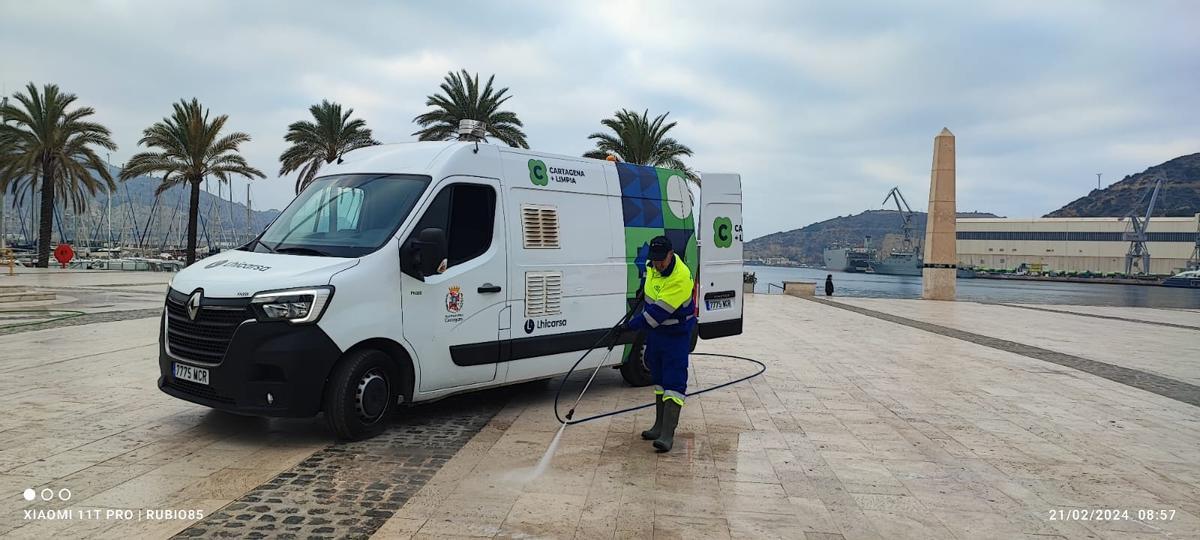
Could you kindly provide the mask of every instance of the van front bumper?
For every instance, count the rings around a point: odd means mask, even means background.
[[[320,412],[325,383],[342,352],[330,338],[315,324],[297,326],[284,322],[262,323],[249,320],[238,326],[220,364],[211,364],[172,357],[167,350],[164,324],[160,324],[159,355],[160,376],[158,382],[159,389],[174,397],[209,407],[240,414],[281,417],[310,417]],[[175,362],[209,370],[209,384],[205,385],[175,378],[173,366]]]

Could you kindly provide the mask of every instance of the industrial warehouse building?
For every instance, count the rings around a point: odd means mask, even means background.
[[[957,223],[957,252],[960,266],[967,265],[983,268],[1014,269],[1023,264],[1041,264],[1046,271],[1067,272],[1120,273],[1124,271],[1125,257],[1131,244],[1122,238],[1130,222],[1121,218],[1042,218],[1020,219],[998,218],[958,218]],[[1151,256],[1149,273],[1163,275],[1172,274],[1186,267],[1195,249],[1200,225],[1200,213],[1192,217],[1153,217],[1149,223],[1147,248]]]

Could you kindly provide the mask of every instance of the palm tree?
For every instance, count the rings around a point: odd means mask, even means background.
[[[355,149],[378,144],[363,119],[349,120],[354,109],[346,109],[343,114],[342,105],[324,100],[320,104],[311,106],[309,110],[316,122],[298,121],[289,126],[285,140],[293,144],[279,158],[281,163],[280,176],[299,170],[295,188],[297,194],[312,181],[324,163],[331,163],[345,153]]]
[[[173,105],[173,114],[145,129],[139,145],[161,149],[157,152],[142,152],[131,157],[120,173],[123,180],[153,173],[163,173],[162,183],[156,188],[156,196],[179,184],[188,184],[190,189],[186,262],[190,265],[196,258],[197,223],[201,182],[210,174],[220,181],[229,182],[233,176],[242,176],[249,179],[266,177],[261,171],[250,166],[238,152],[238,145],[252,140],[247,133],[236,132],[220,136],[229,116],[223,114],[210,119],[208,112],[195,97],[190,102],[183,100]]]
[[[473,77],[464,69],[459,73],[449,72],[440,86],[442,93],[428,96],[425,104],[435,109],[418,116],[413,121],[423,128],[414,133],[421,140],[446,140],[456,138],[460,120],[475,120],[485,123],[486,133],[513,147],[529,148],[525,134],[520,129],[523,125],[514,112],[498,110],[510,97],[507,87],[493,90],[494,75],[491,75],[481,90],[478,73]]]
[[[40,93],[34,83],[29,83],[24,94],[18,93],[13,96],[21,105],[4,104],[0,109],[0,144],[5,150],[0,158],[0,177],[6,185],[0,186],[22,195],[26,189],[40,193],[40,210],[36,266],[48,267],[52,237],[52,226],[56,199],[60,198],[70,203],[76,211],[81,211],[99,190],[114,190],[115,185],[106,165],[92,147],[116,150],[117,146],[111,139],[109,130],[100,124],[85,119],[95,113],[91,107],[70,108],[77,98],[74,94],[61,92],[57,85],[45,84]]]
[[[604,119],[600,122],[615,133],[593,133],[587,138],[596,140],[596,148],[584,154],[584,157],[603,159],[611,157],[624,162],[675,169],[685,172],[689,180],[698,183],[698,176],[684,164],[681,158],[692,155],[692,150],[666,134],[676,126],[676,122],[665,123],[669,112],[657,116],[652,120],[648,118],[648,109],[640,115],[633,111],[623,109],[616,112],[613,117]]]

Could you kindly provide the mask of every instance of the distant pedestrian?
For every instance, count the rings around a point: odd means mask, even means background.
[[[834,287],[831,274],[828,274],[825,283],[825,294],[827,297],[832,296],[834,291]]]

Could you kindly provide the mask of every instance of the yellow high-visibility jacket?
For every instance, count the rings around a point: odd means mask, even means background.
[[[656,271],[652,262],[648,262],[643,284],[644,306],[640,316],[633,316],[629,322],[630,329],[637,330],[648,328],[661,331],[680,332],[689,332],[695,320],[695,311],[693,299],[694,283],[689,267],[675,254],[674,259],[663,272]]]

